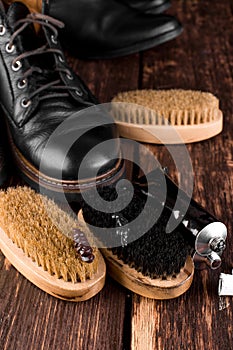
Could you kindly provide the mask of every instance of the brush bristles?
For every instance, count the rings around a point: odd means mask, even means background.
[[[93,277],[97,270],[98,261],[98,257],[94,248],[95,259],[93,263],[87,264],[82,262],[77,256],[72,238],[66,236],[61,232],[65,232],[68,236],[72,237],[72,229],[77,226],[77,222],[70,216],[62,210],[52,201],[41,195],[36,193],[31,189],[27,187],[18,187],[16,188],[8,188],[7,192],[0,191],[0,226],[6,233],[11,240],[20,248],[21,248],[28,257],[39,266],[40,266],[51,275],[53,275],[57,278],[61,278],[66,281],[77,282],[82,282]]]
[[[191,247],[187,244],[178,228],[168,234],[166,230],[167,223],[171,213],[164,210],[156,222],[155,218],[157,214],[157,209],[153,204],[147,205],[147,209],[144,207],[147,200],[141,193],[134,193],[132,200],[128,205],[124,206],[125,200],[128,196],[126,187],[124,191],[121,195],[122,207],[125,207],[121,212],[122,216],[130,223],[130,230],[127,237],[130,241],[127,246],[121,246],[120,237],[118,246],[110,249],[117,258],[144,275],[154,279],[156,278],[163,279],[171,279],[176,277],[180,272],[184,266],[187,258],[191,251]],[[109,228],[115,227],[116,222],[113,218],[111,213],[105,213],[90,207],[87,203],[83,203],[83,216],[86,222],[92,225],[92,230],[95,235],[102,243],[104,248],[111,238],[111,234],[106,229],[106,241],[100,228]],[[116,192],[113,188],[108,187],[98,190],[104,199],[109,201],[108,210],[115,207],[112,203],[116,198]],[[144,211],[144,219],[134,223],[134,220]],[[98,207],[98,199],[94,194],[91,203]]]
[[[166,125],[170,124],[176,126],[185,125],[193,125],[211,122],[218,118],[219,112],[219,101],[215,96],[210,93],[198,91],[175,89],[169,90],[139,90],[124,92],[120,93],[113,98],[112,102],[122,102],[122,104],[113,103],[112,111],[114,117],[117,122],[122,122],[134,124],[155,125]]]

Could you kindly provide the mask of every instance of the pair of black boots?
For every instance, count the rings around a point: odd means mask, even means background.
[[[64,193],[72,200],[76,200],[79,196],[81,190],[89,189],[96,185],[108,185],[117,181],[124,172],[124,162],[121,157],[121,148],[117,130],[112,117],[98,106],[98,102],[80,78],[68,66],[58,38],[58,32],[63,26],[62,22],[48,15],[60,7],[53,8],[52,4],[59,4],[57,0],[43,2],[43,13],[30,13],[25,5],[17,2],[13,3],[6,12],[4,5],[0,1],[0,96],[1,118],[1,133],[6,134],[15,165],[26,182],[36,189],[43,189],[47,193]],[[109,40],[116,35],[118,39],[123,39],[123,33],[119,28],[108,34],[108,24],[114,24],[113,18],[119,18],[119,11],[112,9],[112,13],[106,26],[101,25],[102,33],[94,31],[95,20],[88,33],[89,41],[92,31],[96,34],[96,42],[102,38],[104,47],[98,46],[98,50],[109,56],[126,53],[135,50],[136,46],[131,45],[119,46],[116,41]],[[7,175],[7,168],[2,151],[1,161],[0,186],[5,182]],[[136,37],[136,33],[140,32],[142,40],[145,33],[143,26],[138,28],[135,21],[135,28],[125,33],[129,44],[130,33]],[[157,41],[166,31],[170,32],[165,24],[158,30]],[[39,24],[41,28],[39,35],[35,31],[34,24]],[[98,56],[98,51],[92,51],[86,56]],[[141,10],[134,8],[130,12],[141,14]],[[1,150],[6,141],[1,137]],[[83,53],[88,51],[83,45]],[[71,1],[70,5],[77,2]],[[80,164],[82,169],[80,174]],[[111,42],[114,46],[110,47]]]

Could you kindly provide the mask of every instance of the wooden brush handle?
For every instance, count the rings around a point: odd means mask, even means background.
[[[181,270],[175,277],[171,277],[164,280],[160,278],[156,279],[151,279],[150,277],[146,276],[132,268],[121,260],[117,258],[117,256],[112,254],[112,252],[106,249],[100,249],[105,258],[107,266],[107,271],[109,275],[119,283],[130,290],[138,294],[148,298],[162,300],[175,298],[181,295],[187,291],[191,285],[193,280],[194,270],[194,264],[192,258],[188,255],[185,265]]]
[[[127,138],[142,142],[154,144],[177,144],[197,142],[205,140],[217,135],[222,131],[223,125],[223,116],[221,111],[219,111],[218,116],[214,121],[210,122],[191,125],[186,125],[174,126],[172,127],[168,125],[156,125],[136,124],[118,121],[116,121],[121,136]]]
[[[97,272],[93,279],[87,280],[84,282],[71,283],[73,282],[66,282],[62,279],[58,279],[54,276],[52,276],[46,271],[45,271],[29,258],[25,254],[22,249],[18,248],[16,244],[14,244],[4,231],[0,227],[0,248],[5,256],[16,269],[25,277],[42,290],[59,299],[76,302],[88,300],[99,292],[103,287],[105,283],[106,267],[103,258],[99,252],[99,263]]]

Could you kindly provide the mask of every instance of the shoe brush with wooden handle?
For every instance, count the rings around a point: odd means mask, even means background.
[[[216,135],[222,131],[223,123],[223,116],[219,106],[219,100],[212,93],[190,90],[172,89],[166,90],[140,90],[121,92],[116,95],[112,101],[112,114],[118,126],[119,130],[121,136],[143,142],[161,144],[168,144],[187,143],[201,141],[207,139]]]
[[[54,202],[46,197],[39,194],[27,187],[9,188],[5,191],[0,191],[0,248],[5,256],[19,272],[42,290],[58,298],[70,301],[83,301],[92,297],[102,289],[105,283],[106,267],[102,256],[98,250],[90,247],[91,238],[87,236],[85,229],[77,221],[76,217],[71,217]]]
[[[220,265],[221,255],[224,249],[227,232],[225,225],[218,221],[196,202],[184,193],[178,199],[180,208],[179,213],[173,211],[174,205],[177,199],[178,188],[160,168],[133,182],[134,194],[130,203],[120,212],[110,213],[111,203],[118,197],[114,188],[106,187],[99,190],[100,196],[108,202],[108,213],[95,209],[98,205],[98,198],[90,196],[91,202],[95,207],[84,202],[79,216],[82,221],[82,215],[92,232],[97,238],[99,246],[105,247],[100,250],[105,257],[109,274],[120,283],[129,289],[143,296],[156,299],[168,299],[176,297],[185,292],[190,286],[193,278],[194,268],[193,259],[206,261],[211,268],[216,268]],[[161,176],[165,176],[167,185],[167,196],[166,201],[160,201],[162,188],[159,180]],[[121,192],[122,204],[124,204],[124,196],[127,197],[128,188],[123,188]],[[144,211],[143,219],[133,225],[132,223]],[[174,229],[166,230],[171,218]],[[145,211],[145,204],[148,200],[149,204]],[[161,213],[159,218],[155,219],[157,213]],[[148,192],[148,180],[150,184],[150,192]],[[183,214],[183,208],[189,209]],[[105,228],[105,236],[101,229]],[[112,248],[105,248],[110,246],[113,241]]]

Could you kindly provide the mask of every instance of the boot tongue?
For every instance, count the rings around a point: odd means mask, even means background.
[[[5,14],[5,8],[2,2],[0,0],[0,10],[2,14]]]
[[[28,14],[30,14],[30,12],[28,8],[22,3],[18,2],[13,2],[10,6],[7,13],[7,20],[8,24],[12,30],[12,33],[19,28],[24,24],[20,24],[15,29],[15,25],[20,19],[25,19]],[[33,24],[30,24],[20,33],[19,34],[16,38],[17,41],[20,42],[20,46],[22,47],[24,52],[33,50],[37,48],[38,46],[38,37],[37,35]],[[29,64],[33,64],[34,62],[34,57],[30,58],[29,57],[28,60]]]
[[[11,4],[7,12],[7,17],[9,26],[13,29],[14,25],[18,20],[23,19],[30,13],[28,9],[24,4],[19,2],[16,2]]]

